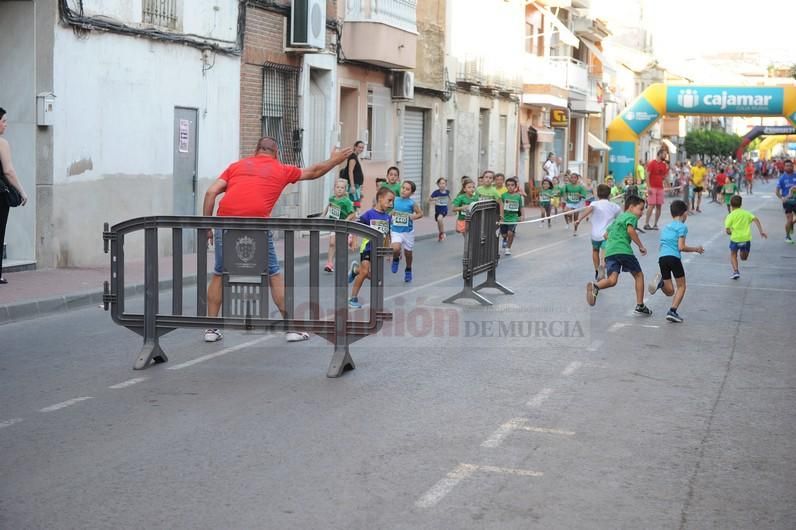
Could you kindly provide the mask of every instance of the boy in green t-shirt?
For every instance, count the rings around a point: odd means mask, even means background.
[[[397,198],[400,194],[401,185],[400,178],[400,172],[397,167],[391,166],[393,167],[388,168],[386,182],[382,182],[379,187],[384,187],[391,190]]]
[[[726,184],[722,188],[722,192],[724,200],[728,213],[732,212],[731,201],[732,197],[739,193],[739,188],[735,182],[734,177],[728,177]]]
[[[585,206],[585,200],[588,196],[588,188],[579,183],[580,177],[577,173],[572,173],[569,178],[569,182],[565,183],[563,187],[563,196],[565,203],[565,211],[574,211],[574,213],[565,216],[565,220],[568,226],[571,221],[577,221],[579,215],[577,211]]]
[[[466,228],[466,216],[471,204],[479,200],[478,196],[475,193],[475,185],[473,181],[468,179],[462,181],[462,189],[452,202],[452,211],[458,213],[456,225],[456,231],[464,235]]]
[[[751,247],[751,224],[755,223],[762,238],[766,239],[767,235],[764,231],[758,218],[750,212],[741,208],[743,198],[739,195],[733,195],[730,200],[731,212],[725,219],[725,231],[730,237],[730,260],[733,272],[730,278],[736,280],[740,278],[738,262],[738,253],[740,252],[741,260],[746,261],[749,255]]]
[[[524,220],[522,207],[523,199],[519,192],[518,180],[513,177],[506,180],[507,192],[502,195],[503,208],[504,214],[503,222],[500,226],[500,232],[502,239],[502,245],[505,255],[511,255],[511,249],[518,222]]]
[[[629,196],[625,202],[625,211],[616,218],[606,231],[605,262],[607,276],[597,282],[589,282],[586,287],[587,302],[591,306],[595,305],[599,291],[615,286],[621,271],[630,272],[635,282],[636,302],[635,315],[651,316],[652,312],[644,303],[644,276],[640,265],[632,250],[631,241],[637,245],[642,256],[648,252],[640,240],[636,229],[638,221],[644,211],[644,200],[637,196]]]
[[[324,212],[324,217],[329,219],[350,221],[355,219],[356,215],[353,203],[348,196],[347,190],[348,182],[344,179],[339,179],[335,182],[334,191],[334,195],[329,198],[327,206]],[[328,259],[323,271],[330,273],[334,272],[335,247],[335,233],[332,232],[329,239]]]
[[[480,200],[487,200],[491,199],[497,202],[500,210],[499,214],[501,219],[503,216],[503,209],[501,195],[493,183],[494,175],[492,171],[485,171],[482,175],[480,180],[481,184],[476,188],[475,192],[479,199]]]

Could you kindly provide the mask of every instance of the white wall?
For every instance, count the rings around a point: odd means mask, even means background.
[[[175,106],[198,108],[198,166],[197,211],[201,211],[201,201],[205,189],[239,154],[240,57],[224,55],[209,56],[206,67],[215,64],[203,74],[202,52],[190,47],[106,33],[91,33],[87,38],[78,39],[70,29],[59,27],[55,29],[54,90],[57,98],[54,127],[53,171],[54,223],[60,234],[54,242],[59,266],[96,265],[105,261],[99,234],[105,221],[114,223],[134,216],[172,213],[173,122]]]
[[[238,0],[177,0],[178,26],[177,30],[186,34],[192,34],[234,43],[237,34]],[[143,0],[82,0],[85,16],[95,16],[100,15],[130,25],[141,25]]]
[[[11,209],[5,237],[9,260],[33,261],[35,257],[36,187],[36,165],[35,150],[36,134],[35,51],[34,14],[34,3],[27,1],[17,2],[0,2],[0,20],[2,24],[0,31],[0,70],[2,78],[0,82],[0,104],[8,113],[8,128],[4,136],[11,146],[12,158],[16,172],[30,198],[26,206]]]

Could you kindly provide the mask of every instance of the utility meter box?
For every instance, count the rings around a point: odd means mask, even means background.
[[[51,93],[41,93],[37,95],[37,126],[52,126],[54,122],[55,95]]]

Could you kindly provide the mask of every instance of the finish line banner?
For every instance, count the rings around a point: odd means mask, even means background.
[[[782,116],[784,105],[784,89],[780,87],[745,87],[699,86],[667,86],[666,91],[666,114],[673,114],[744,115],[771,115]]]

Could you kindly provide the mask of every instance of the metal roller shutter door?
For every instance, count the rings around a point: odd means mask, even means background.
[[[403,164],[401,175],[401,181],[409,180],[414,182],[417,188],[412,198],[421,202],[421,198],[425,196],[422,186],[424,169],[423,164],[424,142],[424,122],[425,112],[416,110],[406,110],[404,118],[404,141]]]

